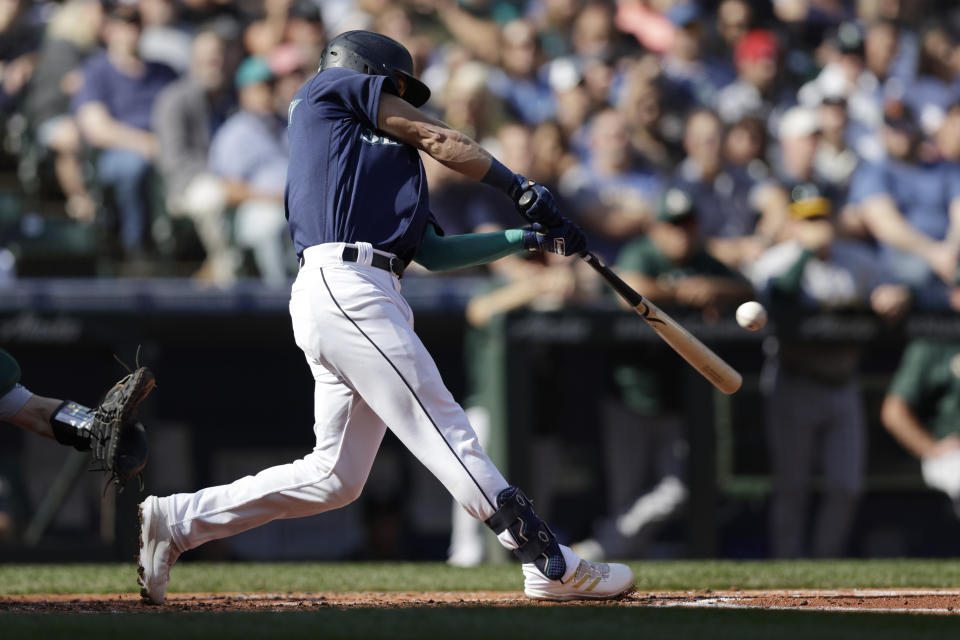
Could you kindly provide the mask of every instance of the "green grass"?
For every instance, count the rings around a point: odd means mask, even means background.
[[[522,582],[519,567],[512,564],[487,565],[474,569],[459,569],[436,563],[212,563],[184,562],[174,566],[169,592],[224,591],[419,591],[520,590]],[[740,588],[944,587],[960,587],[960,560],[932,560],[804,561],[781,562],[761,561],[663,561],[630,563],[638,577],[638,588],[645,590],[680,590]],[[61,593],[131,593],[137,591],[134,564],[31,565],[0,565],[0,594]]]

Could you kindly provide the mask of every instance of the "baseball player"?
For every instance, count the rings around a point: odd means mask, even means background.
[[[154,376],[148,368],[141,367],[128,375],[106,393],[102,402],[94,409],[72,401],[36,395],[20,384],[21,370],[17,361],[5,350],[0,349],[0,422],[6,422],[81,451],[91,451],[94,460],[120,484],[142,472],[147,460],[148,447],[144,426],[136,420],[138,407],[155,385]]]
[[[413,330],[412,310],[400,294],[401,275],[412,259],[431,270],[462,268],[533,248],[570,256],[586,248],[581,230],[560,216],[548,190],[510,171],[468,137],[419,111],[430,90],[414,76],[411,55],[398,43],[374,32],[350,31],[335,37],[323,50],[319,72],[301,88],[289,107],[290,159],[285,198],[290,231],[301,267],[292,289],[290,307],[295,343],[302,349],[315,381],[315,449],[302,459],[196,493],[147,498],[140,506],[139,580],[145,600],[163,603],[171,567],[181,552],[277,519],[312,515],[344,506],[359,496],[387,427],[443,484],[472,516],[485,522],[521,562],[528,597],[553,600],[608,599],[630,590],[634,577],[628,566],[585,562],[559,542],[520,489],[509,485],[482,449],[465,414],[444,385],[433,360]],[[535,196],[523,213],[542,233],[520,229],[445,237],[430,213],[420,149],[453,170],[501,189],[517,203],[528,190]]]
[[[956,513],[960,518],[960,341],[953,339],[917,338],[908,345],[882,405],[881,416],[883,424],[904,448],[920,460],[923,479],[928,486],[945,492],[952,501]]]
[[[867,426],[858,371],[864,346],[857,341],[839,337],[826,342],[820,337],[808,338],[798,332],[799,321],[813,311],[864,310],[868,308],[889,324],[901,319],[910,305],[909,289],[895,283],[868,245],[836,235],[837,218],[829,190],[814,182],[794,184],[790,190],[790,219],[783,231],[783,240],[766,250],[748,271],[760,297],[766,300],[776,323],[776,333],[763,343],[766,360],[760,386],[765,396],[765,421],[773,480],[770,528],[773,556],[789,559],[805,555],[814,470],[819,467],[822,473],[821,494],[808,547],[814,557],[837,557],[844,554],[854,521],[865,475]],[[815,146],[806,150],[808,161],[812,164]]]

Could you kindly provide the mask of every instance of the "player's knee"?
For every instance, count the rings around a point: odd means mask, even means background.
[[[341,489],[338,493],[338,496],[342,506],[345,506],[357,500],[360,496],[364,486],[364,480],[352,480],[354,481],[344,482]]]
[[[18,363],[9,353],[0,348],[0,396],[4,395],[14,388],[15,385],[20,381],[21,371]]]

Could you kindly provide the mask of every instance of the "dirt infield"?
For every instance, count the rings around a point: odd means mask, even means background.
[[[361,608],[558,606],[671,607],[815,610],[820,611],[857,611],[952,615],[960,615],[960,590],[930,589],[893,590],[881,589],[857,590],[763,590],[635,592],[617,600],[602,602],[550,603],[531,601],[518,592],[384,592],[346,593],[284,593],[218,594],[214,593],[170,594],[166,606],[147,605],[136,594],[88,595],[70,594],[7,596],[0,597],[0,613],[112,613],[166,611],[190,612],[209,611],[266,611],[307,610],[321,608]]]

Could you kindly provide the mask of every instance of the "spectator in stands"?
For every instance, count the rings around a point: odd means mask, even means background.
[[[946,493],[960,518],[960,343],[955,339],[924,338],[915,338],[907,347],[882,405],[881,419],[885,427],[906,450],[920,460],[923,479],[928,486]]]
[[[237,245],[251,250],[262,279],[274,286],[286,285],[295,265],[292,251],[288,250],[289,241],[283,207],[283,196],[288,158],[288,146],[284,122],[278,117],[274,96],[275,77],[265,60],[253,56],[245,60],[236,72],[235,83],[239,99],[239,111],[229,117],[216,133],[211,141],[209,170],[226,182],[228,204],[236,206],[235,233]]]
[[[141,58],[146,61],[162,63],[172,68],[180,75],[187,73],[191,64],[191,48],[193,35],[186,25],[180,23],[178,13],[178,4],[171,0],[138,0],[143,30],[140,41],[139,50]]]
[[[675,31],[672,44],[664,56],[662,63],[667,104],[672,109],[677,109],[683,112],[697,106],[712,106],[716,102],[719,90],[734,80],[734,74],[727,61],[707,59],[704,53],[706,33],[702,11],[697,3],[682,1],[673,5],[666,14],[675,27]]]
[[[535,125],[554,116],[556,108],[549,84],[540,71],[543,61],[535,26],[527,20],[518,19],[507,23],[500,32],[500,65],[501,69],[492,73],[488,80],[488,85],[493,92],[502,99],[515,117],[529,125]]]
[[[252,56],[265,57],[284,40],[289,14],[295,0],[264,0],[262,3],[263,15],[249,24],[245,30],[243,40],[245,50]]]
[[[23,92],[33,73],[36,62],[36,52],[40,44],[42,30],[36,26],[30,18],[30,4],[21,0],[1,0],[0,5],[0,116],[4,116],[15,109],[23,97]]]
[[[541,184],[549,185],[555,196],[558,196],[560,179],[567,171],[576,165],[576,158],[565,141],[561,127],[554,121],[547,121],[537,126],[533,131],[531,143],[532,160],[531,177]]]
[[[713,44],[711,48],[714,55],[728,60],[732,59],[736,44],[751,28],[753,20],[753,8],[747,0],[721,0],[717,7],[715,28],[716,32]]]
[[[503,118],[501,102],[487,87],[489,68],[475,60],[459,65],[453,72],[444,90],[444,121],[484,144],[490,142]]]
[[[809,552],[816,557],[836,557],[844,554],[863,484],[866,450],[866,423],[858,371],[863,344],[859,341],[823,341],[822,337],[806,338],[798,330],[805,313],[828,310],[869,308],[888,321],[900,320],[909,306],[909,292],[905,287],[892,284],[868,244],[836,238],[837,208],[841,202],[810,181],[791,187],[790,219],[780,240],[749,267],[749,276],[775,321],[776,335],[764,342],[766,361],[761,385],[766,398],[765,420],[774,485],[772,502],[770,538],[774,558],[793,558],[807,555],[807,518],[814,468],[823,469],[822,493]],[[790,113],[782,121],[787,125]]]
[[[941,125],[935,135],[935,140],[938,152],[943,159],[954,164],[960,163],[960,103],[956,103],[948,109]]]
[[[948,108],[960,99],[960,83],[955,66],[956,44],[949,30],[943,25],[937,25],[928,29],[921,37],[917,75],[913,82],[909,84],[903,96],[903,100],[912,110],[923,133],[931,136],[939,127]]]
[[[44,149],[50,149],[55,153],[54,168],[59,185],[66,199],[65,211],[71,218],[84,222],[93,222],[96,206],[86,187],[81,164],[82,144],[80,132],[76,121],[70,112],[71,97],[82,85],[82,66],[85,59],[98,44],[103,15],[102,6],[98,0],[69,0],[58,9],[49,22],[44,41],[39,53],[37,67],[29,88],[24,110],[32,120],[30,124],[37,143]]]
[[[648,162],[662,170],[669,170],[673,165],[677,154],[676,144],[678,140],[669,138],[669,134],[681,128],[680,114],[669,112],[663,108],[660,81],[661,77],[659,61],[651,55],[646,55],[632,62],[623,76],[623,84],[616,106],[627,118],[631,133],[631,143],[637,153]]]
[[[309,0],[301,0],[293,4],[288,16],[285,38],[285,42],[297,48],[304,63],[302,68],[304,72],[311,73],[315,72],[319,64],[322,51],[326,43],[326,30],[317,4]]]
[[[535,20],[538,28],[538,34],[544,54],[547,59],[554,59],[570,53],[570,33],[572,29],[572,25],[580,8],[580,0],[545,0],[540,6],[536,7],[529,17]]]
[[[857,170],[851,188],[850,200],[859,206],[860,217],[867,230],[880,244],[880,256],[900,281],[913,289],[919,308],[945,308],[948,304],[948,288],[956,284],[960,230],[953,221],[960,219],[960,168],[948,162],[922,159],[920,131],[910,109],[902,103],[891,102],[886,106],[883,133],[888,159],[881,164],[867,163]]]
[[[829,32],[843,17],[846,9],[840,2],[823,2],[808,0],[775,0],[771,5],[775,18],[770,27],[776,30],[784,55],[778,76],[788,84],[793,85],[815,73],[818,65],[814,55],[820,52],[819,48],[822,44],[824,32]]]
[[[883,117],[883,102],[890,97],[900,99],[904,90],[904,79],[894,76],[892,67],[900,38],[900,27],[887,20],[868,24],[864,34],[855,23],[843,23],[826,43],[825,50],[829,52],[826,63],[817,77],[800,87],[797,96],[800,103],[811,108],[816,108],[826,100],[845,99],[850,122],[848,135],[851,146],[861,158],[873,162],[881,161],[885,153],[880,133]]]
[[[755,116],[767,122],[770,129],[775,131],[776,123],[776,112],[787,101],[782,87],[778,81],[780,51],[776,36],[769,30],[753,30],[744,35],[737,43],[734,56],[737,72],[737,79],[722,89],[716,97],[716,108],[723,121],[729,124],[736,122],[747,116]]]
[[[818,176],[840,191],[845,197],[854,172],[859,163],[859,158],[855,151],[849,146],[847,104],[845,97],[838,95],[824,96],[817,110],[820,129],[820,135],[814,163],[814,169]]]
[[[652,206],[660,195],[660,181],[656,174],[638,161],[631,145],[627,121],[623,114],[614,109],[606,109],[595,116],[590,125],[590,156],[586,163],[573,168],[562,177],[559,189],[561,195],[569,200],[574,209],[572,215],[590,234],[592,248],[612,261],[622,245],[646,229],[651,221]]]
[[[587,0],[573,21],[570,36],[570,41],[574,56],[582,62],[593,59],[610,59],[618,53],[619,35],[614,26],[614,13],[611,4],[602,0]]]
[[[723,127],[719,117],[712,111],[701,109],[690,113],[685,127],[684,146],[686,157],[674,173],[674,182],[690,195],[698,214],[698,222],[710,253],[733,269],[737,269],[755,259],[766,246],[764,236],[757,231],[761,211],[776,211],[776,207],[767,201],[774,201],[779,195],[768,181],[759,182],[752,177],[746,168],[725,165],[722,153]]]
[[[83,85],[73,100],[81,132],[86,142],[97,150],[97,180],[103,185],[112,189],[119,216],[121,244],[128,257],[138,256],[147,245],[147,231],[149,227],[148,184],[151,174],[151,164],[157,153],[157,140],[151,129],[151,111],[159,93],[176,78],[175,71],[164,65],[143,61],[139,56],[140,18],[135,5],[119,4],[108,10],[103,31],[106,51],[90,59],[84,67]]]
[[[159,141],[158,168],[164,180],[168,212],[174,216],[186,216],[192,220],[206,253],[206,260],[197,275],[219,285],[231,284],[240,261],[230,242],[230,235],[225,215],[227,210],[227,187],[223,179],[212,174],[208,168],[211,140],[233,105],[233,98],[228,86],[225,65],[225,43],[213,31],[202,31],[193,40],[191,72],[165,89],[158,99],[153,114],[153,125]]]
[[[768,135],[765,124],[762,120],[752,116],[746,116],[729,127],[726,132],[723,148],[723,154],[727,163],[745,169],[753,180],[760,181],[766,179],[770,174],[770,170],[766,160]]]
[[[623,354],[613,372],[620,398],[606,403],[603,413],[604,469],[607,477],[609,517],[595,523],[593,537],[572,547],[584,558],[628,557],[642,552],[659,525],[676,515],[687,500],[686,455],[688,450],[681,380],[683,362],[658,343],[639,356],[634,352]],[[715,320],[723,310],[753,295],[749,283],[707,253],[702,243],[693,197],[682,189],[671,187],[664,193],[655,223],[648,234],[625,245],[617,261],[617,271],[625,281],[657,305],[684,308]]]

